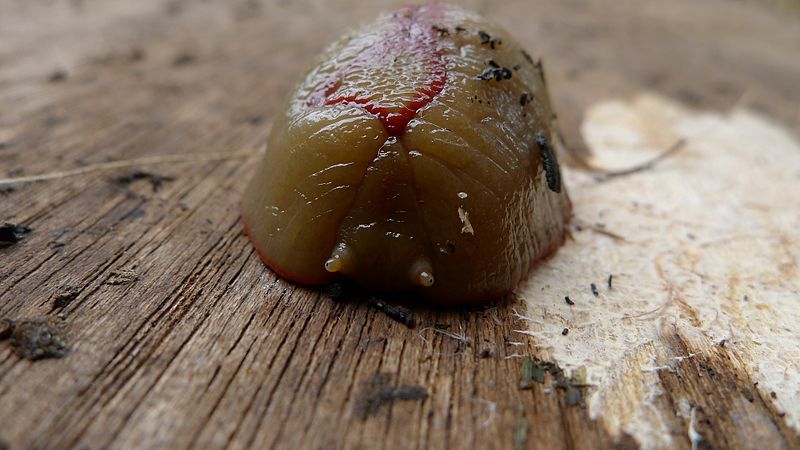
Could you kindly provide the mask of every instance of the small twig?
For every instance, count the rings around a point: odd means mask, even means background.
[[[618,241],[628,241],[624,237],[620,235],[607,230],[596,225],[583,222],[577,218],[574,223],[581,228],[585,228],[591,231],[611,238]]]
[[[82,175],[90,173],[146,165],[151,165],[173,163],[195,163],[253,158],[259,155],[259,151],[248,150],[246,151],[222,153],[218,152],[193,154],[163,155],[100,163],[89,165],[76,169],[52,172],[36,175],[0,179],[0,185],[3,185],[50,180]]]
[[[382,312],[392,319],[405,325],[409,328],[414,328],[416,324],[415,316],[410,309],[400,305],[391,304],[383,301],[375,297],[371,297],[366,300],[368,305]]]
[[[680,138],[667,149],[651,159],[640,164],[635,165],[629,168],[618,170],[608,170],[596,168],[595,169],[599,174],[597,181],[602,182],[607,181],[613,178],[630,175],[639,172],[651,169],[658,163],[676,153],[685,147],[686,142],[686,138]]]

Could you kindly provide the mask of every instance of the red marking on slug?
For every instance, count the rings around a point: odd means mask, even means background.
[[[362,52],[329,79],[320,90],[309,97],[319,106],[320,102],[326,105],[349,104],[359,107],[378,117],[390,135],[400,135],[419,109],[426,105],[443,90],[447,76],[447,71],[439,46],[441,36],[435,28],[437,18],[441,15],[438,6],[406,7],[397,12],[390,23],[369,38],[373,40]]]

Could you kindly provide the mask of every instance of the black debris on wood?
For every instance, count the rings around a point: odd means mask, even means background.
[[[195,62],[196,59],[194,55],[187,53],[181,53],[176,56],[172,61],[172,65],[177,67],[189,65]]]
[[[80,294],[80,289],[76,287],[66,285],[58,288],[56,292],[53,297],[52,304],[52,309],[62,308],[67,306]]]
[[[5,222],[0,228],[0,247],[12,245],[21,241],[23,237],[22,235],[30,233],[33,229],[31,227]]]
[[[129,174],[118,177],[113,181],[121,185],[127,185],[139,180],[147,179],[150,182],[153,192],[157,192],[164,182],[174,181],[173,177],[159,175],[144,171],[138,170]]]
[[[128,56],[129,61],[140,61],[144,59],[145,57],[145,52],[140,48],[136,47],[131,50]]]
[[[48,77],[48,82],[55,83],[63,81],[67,79],[67,74],[65,71],[61,70],[56,70],[51,73]]]
[[[565,399],[568,406],[584,405],[584,401],[582,389],[585,385],[575,383],[566,377],[562,369],[552,362],[536,361],[527,356],[523,359],[519,384],[520,389],[531,389],[534,381],[540,383],[545,383],[545,372],[549,372],[555,380],[555,388],[565,391]]]
[[[526,356],[523,360],[520,374],[519,387],[521,389],[531,389],[534,381],[538,383],[544,383],[545,379],[543,366],[537,362],[534,362],[531,358]]]
[[[342,301],[347,291],[346,286],[340,282],[336,282],[331,284],[326,287],[326,293],[332,300],[337,301]]]
[[[6,318],[2,318],[0,321],[0,340],[4,340],[10,338],[14,330],[15,323],[12,319]]]
[[[390,405],[395,401],[420,401],[427,398],[427,393],[423,387],[418,385],[402,385],[395,387],[390,385],[391,379],[391,375],[387,373],[378,373],[364,383],[361,389],[357,400],[355,404],[356,414],[363,420],[374,415],[385,405]]]
[[[33,319],[31,320],[25,320],[14,324],[10,338],[12,347],[17,355],[22,358],[34,361],[49,358],[60,358],[66,355],[68,351],[68,347],[62,337],[61,327],[53,321],[49,319]]]
[[[390,304],[375,297],[370,297],[367,301],[368,305],[382,312],[394,320],[403,324],[410,328],[415,328],[416,322],[413,312],[408,308],[398,305]]]

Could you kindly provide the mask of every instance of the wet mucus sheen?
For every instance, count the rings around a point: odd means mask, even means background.
[[[385,15],[334,43],[324,52],[290,97],[286,111],[276,118],[265,155],[244,196],[243,215],[246,230],[264,262],[281,275],[302,284],[325,284],[344,277],[372,290],[411,290],[436,303],[489,302],[514,288],[538,260],[554,252],[563,241],[570,206],[551,144],[553,118],[541,68],[503,30],[460,8],[439,4],[406,8]]]

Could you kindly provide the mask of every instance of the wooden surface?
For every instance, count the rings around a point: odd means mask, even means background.
[[[33,183],[0,186],[0,219],[32,227],[19,243],[0,248],[0,316],[16,320],[48,320],[48,332],[60,337],[69,349],[64,357],[32,361],[19,356],[19,334],[0,343],[0,440],[10,448],[612,448],[636,448],[642,443],[613,423],[619,416],[592,419],[586,400],[594,390],[576,373],[572,379],[539,359],[551,359],[534,338],[514,331],[529,329],[524,317],[540,313],[517,298],[480,310],[433,310],[412,303],[418,325],[412,330],[352,297],[335,303],[325,292],[301,288],[279,279],[261,264],[240,229],[238,201],[280,102],[315,53],[353,22],[395,5],[391,2],[272,2],[92,1],[36,2],[0,0],[0,176],[17,177],[87,167],[104,162],[162,155],[184,155],[196,161],[141,165]],[[542,56],[568,142],[579,148],[579,126],[588,107],[600,100],[655,90],[697,109],[722,110],[737,104],[763,113],[798,133],[800,13],[796,2],[708,2],[505,2],[497,6],[475,1],[467,4],[508,27],[531,52]],[[737,351],[723,345],[711,347],[676,331],[666,339],[674,355],[696,354],[676,370],[657,373],[665,393],[649,404],[671,418],[663,428],[676,448],[800,448],[800,436],[769,397],[761,396]],[[676,400],[688,395],[699,400],[686,411]],[[628,384],[647,382],[634,370]]]

